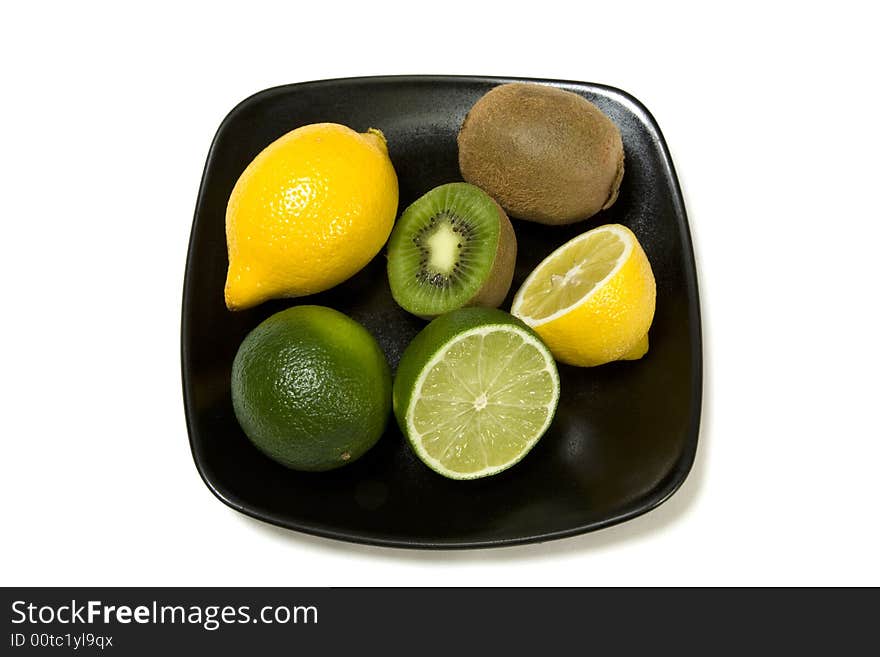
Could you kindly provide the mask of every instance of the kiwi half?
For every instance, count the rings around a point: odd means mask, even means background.
[[[434,188],[410,205],[397,221],[390,237],[388,249],[388,275],[392,294],[396,302],[407,311],[424,318],[431,318],[465,306],[497,307],[502,303],[510,288],[516,256],[516,238],[511,224],[503,209],[481,189],[466,183],[451,183]]]
[[[518,83],[496,86],[476,102],[467,115],[458,135],[459,164],[463,179],[479,186],[499,202],[512,217],[546,224],[567,224],[586,219],[615,203],[624,171],[624,149],[619,129],[599,108],[577,94],[546,85]]]

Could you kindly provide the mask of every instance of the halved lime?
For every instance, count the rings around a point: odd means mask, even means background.
[[[521,321],[500,310],[479,308],[465,308],[444,315],[430,323],[411,343],[402,356],[393,388],[394,412],[400,426],[417,456],[437,473],[453,479],[472,479],[496,474],[514,465],[530,451],[551,424],[559,398],[559,379],[553,356],[536,334]]]

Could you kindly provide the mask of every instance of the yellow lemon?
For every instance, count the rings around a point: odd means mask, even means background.
[[[301,127],[286,134],[265,148],[248,166],[235,184],[227,205],[226,230],[229,266],[225,288],[226,306],[233,310],[248,308],[273,298],[302,296],[324,291],[346,280],[365,266],[379,251],[387,240],[393,225],[398,203],[397,177],[389,157],[384,134],[374,128],[362,134],[340,124],[320,123]]]
[[[571,240],[552,253],[531,273],[515,296],[511,312],[536,331],[559,361],[576,366],[594,366],[617,360],[631,360],[641,358],[648,350],[648,331],[654,316],[656,301],[656,285],[649,261],[634,234],[623,225],[611,224],[594,229]]]

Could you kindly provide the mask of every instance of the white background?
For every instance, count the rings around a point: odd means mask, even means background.
[[[419,585],[880,584],[878,525],[878,269],[878,115],[876,23],[855,3],[736,5],[736,9],[656,3],[484,3],[300,3],[289,1],[275,5],[246,2],[166,7],[13,4],[5,9],[0,38],[4,99],[0,109],[0,304],[2,417],[0,584],[8,585]],[[222,118],[239,100],[267,86],[322,78],[399,73],[493,74],[598,81],[629,90],[649,107],[665,133],[683,186],[698,259],[705,337],[705,398],[698,461],[682,489],[661,509],[613,529],[541,545],[485,551],[429,553],[354,546],[278,530],[243,517],[217,501],[199,479],[191,459],[182,410],[179,352],[179,315],[186,250],[198,184],[209,144]]]

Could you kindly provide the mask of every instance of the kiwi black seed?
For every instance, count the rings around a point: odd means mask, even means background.
[[[392,294],[396,302],[407,311],[424,318],[431,318],[464,306],[498,307],[510,289],[516,256],[516,238],[511,224],[503,209],[486,193],[473,185],[465,183],[451,183],[434,188],[410,205],[396,222],[389,240],[388,253],[388,274]]]
[[[480,187],[499,202],[510,216],[545,224],[566,224],[585,219],[612,205],[617,197],[624,169],[624,149],[619,129],[598,107],[577,94],[546,85],[514,83],[495,87],[477,101],[466,116],[458,135],[459,164],[463,179]]]

